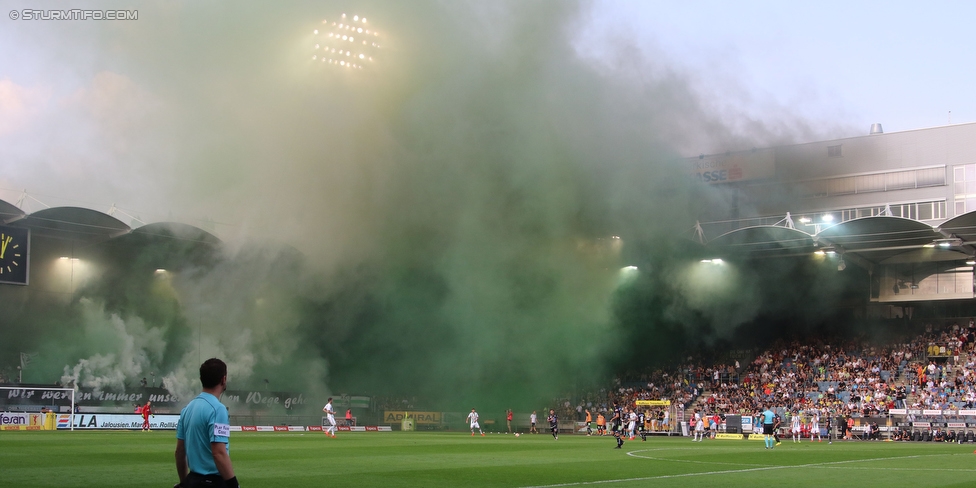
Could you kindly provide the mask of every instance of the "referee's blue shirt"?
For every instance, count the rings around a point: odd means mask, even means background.
[[[770,425],[774,423],[775,414],[772,411],[768,409],[762,413],[763,419],[764,424],[768,424]]]
[[[212,455],[211,443],[218,442],[225,443],[229,454],[229,418],[227,409],[215,396],[209,393],[203,392],[193,399],[181,412],[177,428],[176,438],[184,441],[189,470],[202,475],[215,475],[219,474]]]

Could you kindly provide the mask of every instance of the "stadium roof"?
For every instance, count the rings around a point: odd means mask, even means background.
[[[812,234],[793,228],[788,222],[782,225],[753,226],[731,231],[707,242],[706,246],[728,255],[755,258],[798,256],[818,251],[833,251],[848,257],[853,262],[867,268],[885,263],[960,260],[971,258],[976,252],[976,212],[970,212],[947,221],[937,227],[918,221],[899,217],[877,216],[854,219],[823,228],[818,232]]]
[[[10,222],[24,217],[25,213],[16,206],[2,200],[0,200],[0,224]]]
[[[161,222],[146,225],[133,230],[129,237],[134,238],[138,236],[142,237],[146,240],[178,240],[192,242],[214,246],[218,245],[222,242],[217,237],[203,230],[196,227],[184,224],[171,222]]]
[[[30,228],[34,236],[43,235],[49,237],[66,239],[76,241],[99,241],[125,234],[131,231],[130,227],[113,217],[97,211],[78,207],[55,207],[45,209],[35,212],[16,222],[17,226]]]
[[[193,242],[215,246],[221,243],[220,239],[208,232],[190,225],[171,222],[162,222],[145,225],[134,229],[109,214],[94,210],[77,207],[52,207],[28,214],[13,204],[0,200],[0,223],[23,228],[29,228],[34,236],[92,243],[111,240],[130,235],[141,236],[143,240],[177,240]]]

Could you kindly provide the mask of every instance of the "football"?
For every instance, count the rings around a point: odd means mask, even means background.
[[[515,433],[515,435],[514,433],[515,437],[519,437],[520,435],[520,433]]]

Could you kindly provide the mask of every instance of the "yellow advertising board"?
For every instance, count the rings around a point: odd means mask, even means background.
[[[42,430],[42,426],[38,425],[3,425],[5,426],[0,426],[0,430],[9,431],[37,431]]]
[[[384,424],[401,423],[406,418],[413,418],[416,424],[440,424],[442,421],[442,412],[427,412],[405,411],[384,411]]]
[[[743,434],[719,433],[715,435],[715,439],[722,440],[743,440]]]
[[[634,403],[639,406],[670,406],[672,401],[668,400],[638,400]]]

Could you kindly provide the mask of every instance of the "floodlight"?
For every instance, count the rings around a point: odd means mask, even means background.
[[[822,221],[825,222],[831,222],[834,220],[834,216],[831,214],[826,214],[822,216]]]
[[[324,37],[315,44],[315,51],[321,50],[325,53],[330,53],[351,58],[355,56],[362,60],[368,59],[373,62],[373,50],[381,47],[375,42],[371,43],[361,37],[362,49],[357,49],[357,53],[353,54],[349,46],[339,43],[343,42],[356,43],[356,33],[369,35],[371,31],[374,37],[378,36],[377,32],[365,28],[366,18],[356,15],[340,14],[339,22],[331,22],[322,19],[322,24],[330,27],[324,28],[321,33]],[[364,65],[347,61],[341,64],[337,59],[330,59],[330,64],[354,68],[362,69]],[[318,56],[318,52],[313,52],[313,60],[322,59],[323,63],[328,56]],[[317,28],[314,33],[319,33]],[[360,20],[364,24],[359,24]]]
[[[313,31],[313,34],[317,35],[320,32],[317,29]]]
[[[972,259],[968,259],[965,264],[971,266],[976,265],[976,260]]]
[[[948,248],[954,246],[962,246],[962,240],[958,238],[947,238],[943,239],[938,239],[932,242],[942,248]]]
[[[807,217],[801,217],[799,220],[801,223],[806,224],[811,222],[811,219]]]

